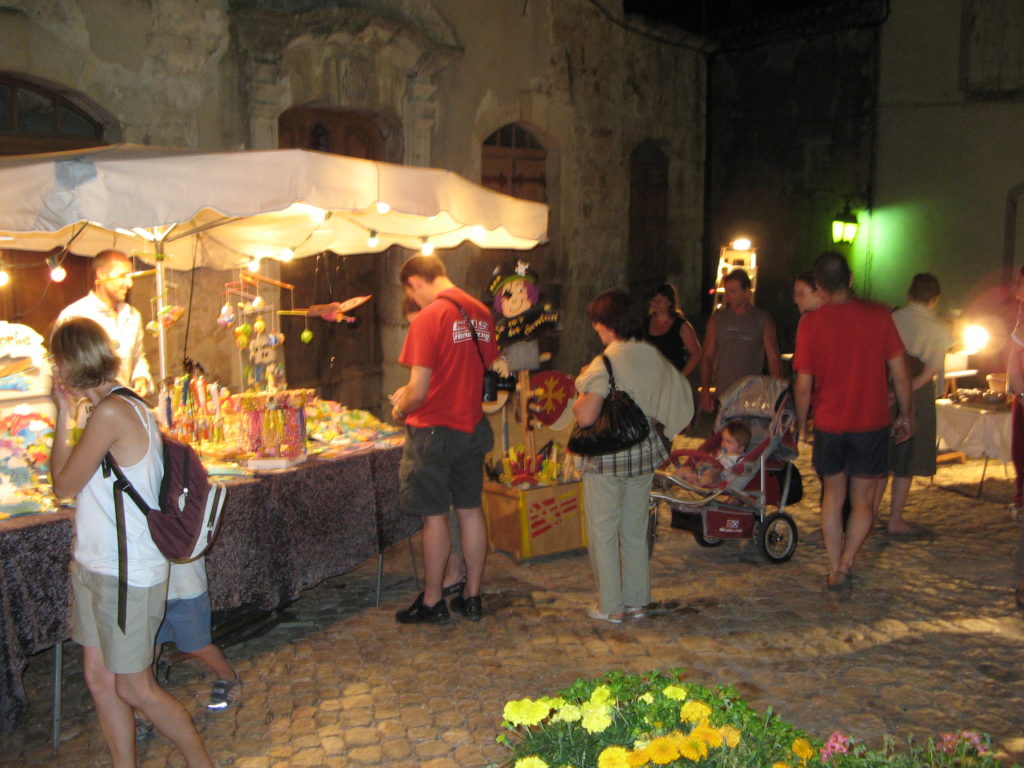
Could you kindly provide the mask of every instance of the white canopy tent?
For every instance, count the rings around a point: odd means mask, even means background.
[[[200,240],[196,265],[222,269],[238,266],[254,256],[305,256],[328,250],[343,254],[383,251],[393,244],[417,250],[425,239],[436,248],[449,248],[469,240],[484,248],[530,249],[546,239],[547,205],[514,198],[477,185],[450,171],[400,165],[303,150],[273,150],[206,153],[123,144],[70,152],[0,158],[0,247],[45,251],[72,243],[72,250],[87,255],[106,248],[155,253],[159,242],[170,269],[190,269],[193,265],[193,238]]]
[[[243,266],[254,257],[288,259],[330,251],[341,254],[379,252],[395,244],[409,249],[450,248],[469,240],[482,248],[529,249],[546,240],[548,206],[500,194],[446,170],[406,166],[296,149],[231,152],[199,152],[125,144],[68,152],[0,158],[0,248],[41,251],[63,248],[87,256],[112,247],[157,264],[157,294],[162,302],[164,266],[183,271],[199,265],[223,270]],[[163,333],[160,329],[161,378],[166,374]]]

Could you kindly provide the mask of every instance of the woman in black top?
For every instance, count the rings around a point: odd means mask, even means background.
[[[663,284],[656,289],[649,302],[649,313],[644,322],[644,339],[659,349],[662,353],[684,376],[688,376],[699,364],[702,352],[695,330],[679,309],[676,289],[670,284]]]

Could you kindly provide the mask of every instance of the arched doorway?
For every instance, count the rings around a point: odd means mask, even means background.
[[[667,263],[668,157],[655,141],[647,140],[638,145],[630,155],[629,226],[627,278],[630,292],[637,298],[644,299],[658,285],[666,281]]]
[[[83,96],[58,86],[27,76],[9,72],[0,72],[0,155],[11,155],[53,152],[104,145],[105,124],[96,116],[102,112]],[[9,284],[0,288],[0,319],[25,324],[46,336],[53,321],[61,309],[90,290],[89,259],[72,255],[61,256],[67,276],[60,284],[50,281],[50,270],[43,253],[5,250],[2,261],[14,277]]]
[[[306,326],[300,319],[290,318],[281,324],[288,342],[284,346],[286,375],[290,386],[316,388],[319,396],[353,407],[380,412],[382,400],[382,356],[380,336],[380,311],[375,300],[357,311],[358,325],[329,323],[319,320],[309,321],[308,326],[314,335],[309,344],[301,343],[300,335]],[[392,160],[395,152],[400,153],[401,132],[397,122],[374,113],[317,106],[294,107],[281,114],[278,127],[280,147],[308,149],[374,160]],[[326,252],[319,255],[281,264],[281,279],[296,286],[293,297],[296,307],[342,300],[358,295],[381,296],[381,254],[340,255]]]
[[[533,132],[521,124],[509,123],[492,132],[483,142],[481,148],[481,185],[512,196],[547,203],[549,197],[547,165],[548,151]],[[466,284],[488,286],[494,267],[521,259],[528,262],[540,277],[540,286],[546,300],[556,307],[560,304],[560,286],[550,244],[542,244],[527,252],[508,250],[493,250],[483,251],[480,259],[471,266]],[[557,351],[557,335],[547,334],[542,340],[543,348],[553,354]]]

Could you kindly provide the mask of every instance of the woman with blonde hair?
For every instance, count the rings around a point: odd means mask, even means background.
[[[75,535],[71,573],[73,594],[72,639],[83,647],[84,674],[115,768],[136,765],[134,709],[139,711],[182,752],[190,768],[205,768],[214,764],[184,707],[156,683],[152,668],[155,636],[164,614],[167,592],[168,562],[150,537],[146,519],[133,503],[123,504],[127,586],[119,596],[119,549],[112,476],[106,476],[102,465],[108,452],[146,501],[155,507],[163,472],[162,442],[154,418],[138,400],[120,389],[116,381],[120,363],[104,330],[92,320],[75,316],[56,326],[50,346],[54,361],[52,397],[57,409],[51,464],[53,491],[60,498],[76,497]],[[85,397],[93,408],[79,441],[72,447],[67,424],[75,402]]]

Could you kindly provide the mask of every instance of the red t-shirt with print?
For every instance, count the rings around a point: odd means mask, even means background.
[[[796,372],[814,376],[811,406],[815,429],[837,434],[874,431],[888,426],[892,421],[888,401],[888,361],[903,354],[904,348],[888,308],[878,304],[855,299],[835,304],[827,304],[803,316],[799,323],[793,367]]]
[[[470,434],[483,416],[481,409],[484,366],[477,351],[477,346],[462,314],[452,302],[442,297],[449,297],[459,304],[473,321],[484,363],[489,367],[497,355],[491,311],[484,305],[457,287],[443,291],[412,320],[399,360],[402,365],[424,367],[432,370],[427,397],[421,406],[407,414],[405,424],[417,427],[444,426]]]

